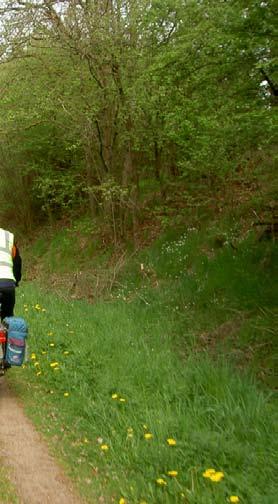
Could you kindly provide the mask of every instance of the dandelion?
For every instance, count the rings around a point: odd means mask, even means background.
[[[41,311],[43,312],[46,312],[46,309],[44,308],[43,307]]]
[[[210,480],[214,482],[220,482],[224,477],[224,473],[220,471],[214,473],[210,476]]]
[[[126,504],[127,501],[122,497],[121,497],[119,501],[119,504]]]
[[[115,394],[111,394],[113,395],[111,396],[113,400],[119,399],[118,398],[118,394],[114,393]]]
[[[54,347],[55,346],[55,342],[54,344],[53,342],[49,344],[50,347]]]
[[[144,436],[145,439],[148,440],[153,438],[153,434],[149,433],[145,433]]]
[[[168,445],[171,446],[175,446],[176,444],[176,440],[172,438],[168,438],[167,441]]]
[[[214,470],[216,469],[211,468],[207,469],[202,475],[204,476],[202,477],[209,478],[213,475],[211,474],[213,474],[217,471]]]
[[[51,331],[46,334],[49,336],[53,336],[53,332]]]
[[[36,367],[40,365],[38,361],[37,361],[35,362],[34,363],[35,368]]]
[[[69,396],[69,392],[64,392],[64,397],[68,397]]]
[[[176,477],[178,475],[178,471],[174,470],[169,470],[171,471],[167,471],[167,474],[172,477]]]
[[[158,478],[157,480],[156,478],[156,483],[161,486],[166,486],[167,484],[167,482],[162,478]]]
[[[54,391],[52,390],[49,391],[50,394],[54,394]]]
[[[40,376],[42,373],[43,372],[39,371],[36,373],[36,376]]]
[[[25,310],[23,311],[28,312],[29,311],[27,307],[23,309]]]
[[[233,503],[238,503],[240,499],[239,498],[239,497],[235,495],[231,495],[229,499],[230,502]]]
[[[69,353],[69,351],[64,351],[63,353],[64,355],[68,355]]]
[[[104,452],[109,450],[109,448],[107,444],[102,444],[100,447],[101,450],[104,451]]]
[[[126,402],[126,399],[121,397],[119,400],[119,401],[123,403]]]
[[[38,303],[35,305],[35,309],[38,311],[42,310],[41,309],[41,307]]]
[[[41,353],[42,355],[46,355],[48,353],[46,351],[42,351]]]
[[[88,444],[89,442],[88,438],[86,436],[83,441],[85,443],[83,444]]]
[[[37,354],[33,353],[31,355],[31,360],[35,360],[36,359],[36,355]]]
[[[58,366],[60,364],[57,362],[52,362],[51,364],[50,362],[50,367],[54,368]]]

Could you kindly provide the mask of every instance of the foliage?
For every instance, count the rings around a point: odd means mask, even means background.
[[[251,2],[248,6],[243,1],[210,2],[171,0],[164,2],[141,0],[137,2],[108,1],[105,9],[101,2],[75,2],[68,0],[59,7],[53,2],[38,2],[19,3],[18,8],[8,0],[2,0],[1,7],[3,28],[0,82],[2,91],[0,117],[1,144],[0,148],[1,190],[3,203],[2,214],[11,217],[9,212],[18,200],[24,201],[24,211],[13,217],[30,228],[34,222],[43,218],[47,208],[51,180],[51,199],[58,202],[55,218],[86,204],[92,219],[101,214],[109,222],[114,243],[138,226],[141,209],[139,204],[141,182],[158,179],[163,197],[170,192],[171,183],[183,179],[208,180],[211,185],[235,172],[260,152],[267,151],[274,141],[274,125],[273,112],[276,98],[274,40],[276,30],[272,14],[275,5],[272,0]],[[109,180],[114,180],[120,191],[129,193],[129,204],[117,206],[111,219],[111,206],[102,204],[102,197]],[[72,190],[77,180],[85,191]]]

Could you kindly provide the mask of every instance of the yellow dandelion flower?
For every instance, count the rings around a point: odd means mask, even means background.
[[[41,310],[41,306],[37,303],[35,306],[35,309],[39,311]]]
[[[207,469],[206,470],[203,474],[202,473],[203,477],[208,478],[210,478],[212,474],[214,474],[216,472],[215,469],[211,468]]]
[[[34,353],[31,354],[31,359],[34,360],[36,359],[36,354]]]
[[[23,311],[28,312],[29,311],[27,307],[23,309],[25,310]]]
[[[64,392],[64,397],[68,397],[69,396],[69,392]]]
[[[167,441],[168,445],[171,446],[175,446],[176,444],[176,440],[172,438],[168,438]]]
[[[55,367],[54,366],[53,371],[57,371],[61,369],[59,367]]]
[[[167,471],[167,474],[172,477],[176,477],[178,475],[178,471],[174,470],[169,470],[171,471]]]
[[[119,400],[119,401],[123,403],[126,402],[126,399],[121,397]]]
[[[224,473],[220,471],[214,473],[210,476],[210,480],[214,482],[220,482],[224,477]]]
[[[115,394],[111,394],[113,395],[111,396],[113,400],[119,399],[118,398],[118,394],[114,393]]]
[[[54,347],[55,346],[55,342],[54,344],[53,342],[49,344],[50,347]]]
[[[42,308],[42,312],[46,312],[46,309],[44,308]]]
[[[40,365],[38,361],[37,361],[35,362],[34,363],[35,368],[36,367]]]
[[[42,351],[41,353],[42,355],[46,355],[48,353],[46,351]]]
[[[86,436],[83,441],[85,443],[83,444],[88,444],[89,442],[88,438]]]
[[[152,434],[148,432],[149,433],[145,433],[144,436],[145,439],[148,440],[153,438],[153,434]]]
[[[52,336],[53,334],[53,332],[51,331],[47,333],[48,336]]]
[[[60,364],[57,362],[52,362],[51,364],[50,362],[50,367],[54,368],[58,366]]]
[[[121,497],[119,501],[119,504],[126,504],[127,501],[122,497]]]
[[[229,499],[229,500],[231,503],[235,503],[235,504],[239,502],[239,500],[240,500],[238,496],[234,495],[231,495]]]
[[[132,438],[133,436],[133,428],[129,427],[127,430],[127,436],[128,438]]]
[[[102,444],[100,447],[101,450],[104,451],[108,451],[109,449],[108,445],[106,444]]]
[[[63,353],[64,355],[68,355],[69,353],[69,351],[64,351]]]
[[[50,394],[54,394],[54,391],[52,390],[49,391]]]
[[[156,482],[158,485],[165,486],[167,485],[167,483],[163,478],[160,478],[156,479]]]
[[[40,371],[39,371],[35,374],[38,376],[39,376],[43,373]]]

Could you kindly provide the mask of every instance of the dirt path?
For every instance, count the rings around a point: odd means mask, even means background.
[[[81,500],[74,492],[70,482],[63,473],[49,453],[46,445],[29,420],[25,416],[22,408],[17,402],[11,391],[7,385],[5,378],[0,378],[0,455],[1,461],[7,465],[7,471],[18,492],[20,504],[81,504]]]

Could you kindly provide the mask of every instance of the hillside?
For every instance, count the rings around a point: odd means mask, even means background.
[[[103,234],[103,228],[92,230],[84,217],[71,225],[46,230],[21,251],[26,259],[26,279],[17,293],[17,313],[24,313],[30,325],[30,360],[25,369],[10,374],[11,382],[26,404],[26,411],[46,436],[52,451],[63,463],[87,502],[166,503],[186,502],[191,504],[235,502],[275,503],[275,444],[274,427],[277,419],[274,405],[277,321],[277,286],[273,281],[277,272],[277,242],[266,226],[257,230],[252,215],[265,211],[255,194],[241,189],[241,204],[217,212],[211,202],[181,209],[177,204],[165,205],[162,218],[155,219],[156,210],[149,214],[148,229],[135,250],[126,245],[116,250],[107,243],[97,242]],[[215,472],[205,472],[212,467]]]

